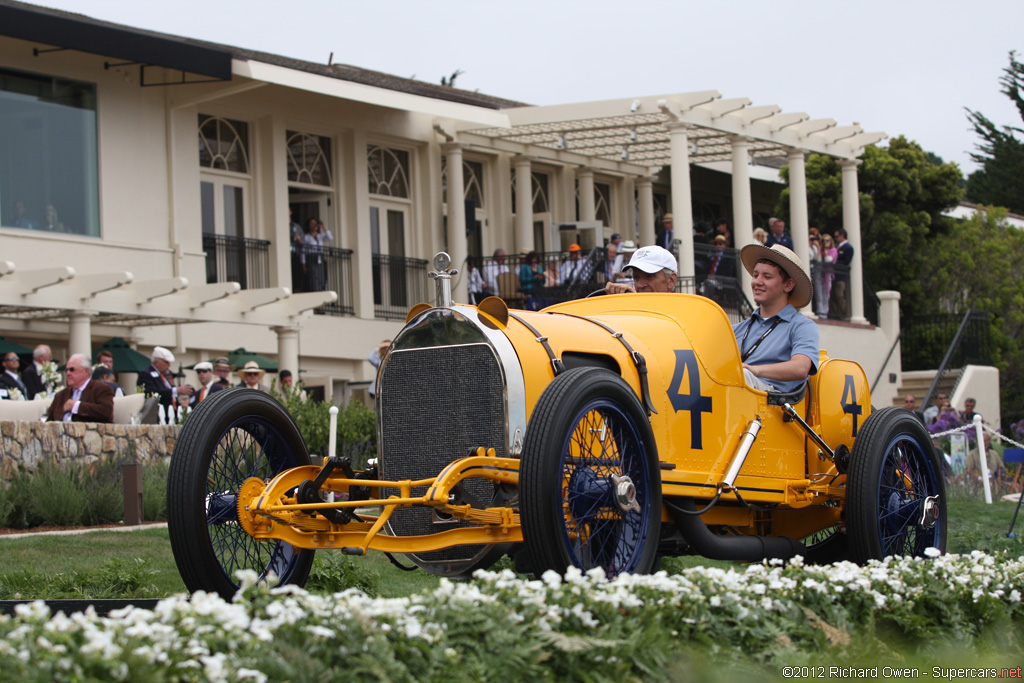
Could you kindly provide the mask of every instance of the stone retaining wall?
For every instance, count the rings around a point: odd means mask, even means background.
[[[0,421],[0,477],[8,478],[18,465],[33,469],[42,458],[49,458],[55,460],[77,460],[86,463],[102,458],[133,458],[140,462],[156,457],[170,456],[182,426],[106,424],[75,422],[48,422]]]

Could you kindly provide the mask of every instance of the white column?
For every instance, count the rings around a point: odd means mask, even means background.
[[[278,364],[279,372],[286,369],[291,371],[296,381],[300,380],[299,373],[299,326],[279,326],[271,328],[277,333],[278,345]]]
[[[857,171],[858,160],[841,160],[840,164],[842,175],[843,225],[847,235],[847,239],[854,248],[854,257],[850,266],[851,323],[868,324],[864,314],[863,291],[862,247],[859,208],[859,195]]]
[[[532,223],[533,212],[531,170],[531,159],[526,156],[517,156],[514,160],[514,166],[516,198],[514,249],[508,250],[513,253],[520,251],[531,251],[535,248],[533,236]]]
[[[69,319],[69,354],[84,354],[91,360],[92,356],[91,343],[91,322],[92,312],[75,311],[70,314]]]
[[[753,236],[752,204],[750,184],[749,140],[742,136],[731,136],[732,188],[732,198],[734,247],[738,249],[754,241]],[[736,263],[742,292],[749,297],[751,289],[751,278],[741,263]]]
[[[678,269],[680,277],[694,277],[695,271],[693,236],[692,203],[689,160],[689,145],[686,124],[676,123],[665,124],[670,136],[672,209],[674,237],[679,241]]]
[[[464,275],[453,279],[453,300],[457,302],[468,302],[468,278],[464,276],[466,269],[466,261],[468,257],[468,246],[466,233],[465,197],[462,146],[456,143],[449,143],[442,146],[446,157],[447,181],[447,211],[448,243],[453,266]]]
[[[794,246],[794,251],[803,263],[806,274],[811,277],[810,268],[809,245],[809,226],[804,154],[802,150],[796,149],[790,149],[788,156],[789,165],[790,215],[790,231]],[[810,303],[801,310],[808,317],[814,316],[812,307]]]
[[[596,207],[594,185],[594,177],[592,168],[578,168],[576,174],[578,182],[578,220],[583,221],[592,221],[596,220]]]
[[[636,178],[636,183],[638,194],[639,227],[638,246],[646,246],[654,244],[655,236],[654,204],[653,199],[653,179],[650,175]]]

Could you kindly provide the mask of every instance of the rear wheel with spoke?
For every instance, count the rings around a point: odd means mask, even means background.
[[[922,556],[929,547],[945,552],[947,518],[944,479],[929,435],[914,415],[905,409],[892,407],[874,412],[869,416],[856,440],[852,454],[848,482],[846,519],[849,537],[851,559],[860,563],[889,556]]]
[[[238,589],[237,570],[254,570],[261,578],[273,573],[283,583],[303,585],[308,577],[314,554],[313,550],[300,550],[282,541],[258,541],[248,534],[239,522],[237,510],[238,490],[250,477],[267,480],[288,469],[311,464],[302,438],[291,417],[275,399],[259,391],[230,390],[216,393],[205,399],[187,420],[176,443],[168,477],[168,526],[173,555],[188,591],[205,590],[230,598]]]

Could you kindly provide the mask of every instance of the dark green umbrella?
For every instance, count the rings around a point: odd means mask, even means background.
[[[121,337],[116,337],[107,341],[96,350],[93,355],[94,364],[99,352],[105,350],[110,352],[114,360],[113,371],[118,372],[129,372],[140,373],[146,371],[151,363],[151,359],[145,355],[133,349]]]
[[[16,343],[5,340],[3,337],[0,337],[0,355],[1,355],[13,352],[20,356],[25,355],[31,356],[33,350]]]
[[[236,370],[244,366],[245,362],[256,361],[260,368],[268,372],[278,372],[278,362],[254,352],[248,352],[243,346],[229,353],[225,356],[232,368]],[[207,361],[214,364],[215,358],[211,358]],[[189,369],[194,369],[194,364],[186,367]]]
[[[254,352],[248,352],[245,348],[241,347],[227,354],[228,361],[234,368],[240,368],[244,366],[246,362],[255,361],[261,369],[270,372],[278,372],[278,362]]]

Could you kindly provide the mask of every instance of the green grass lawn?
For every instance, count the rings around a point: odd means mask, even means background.
[[[185,591],[171,553],[166,529],[153,528],[122,532],[98,531],[78,535],[46,536],[29,534],[0,538],[0,550],[4,558],[0,579],[0,599],[61,598],[133,598],[164,597]],[[366,557],[350,557],[335,551],[323,551],[318,554],[307,588],[319,592],[330,592],[354,586],[381,597],[399,597],[436,587],[439,579],[423,571],[406,572],[393,567],[383,554],[373,551]],[[949,503],[950,526],[947,539],[947,552],[962,553],[978,550],[994,553],[1006,551],[1016,556],[1024,555],[1023,538],[1007,539],[1006,535],[1016,504],[996,502],[988,506],[982,501],[959,496],[954,492]],[[700,557],[685,557],[671,559],[665,566],[671,571],[698,565],[730,566],[727,562],[710,561]],[[1018,519],[1017,534],[1024,537],[1024,519]],[[506,557],[498,566],[512,567]]]

